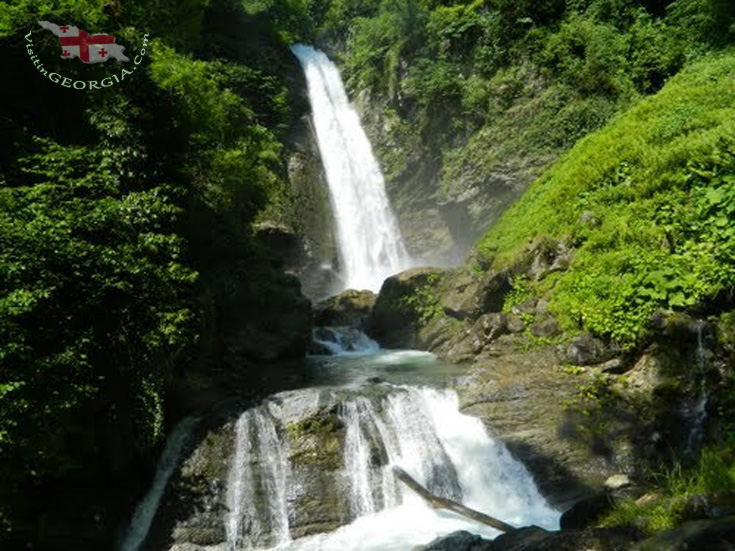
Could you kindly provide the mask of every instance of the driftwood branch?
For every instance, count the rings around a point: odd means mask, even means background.
[[[447,509],[478,522],[492,527],[504,532],[511,532],[516,530],[516,528],[504,522],[485,514],[465,506],[460,503],[450,499],[440,497],[431,493],[401,468],[394,466],[393,471],[397,478],[425,500],[433,509]]]

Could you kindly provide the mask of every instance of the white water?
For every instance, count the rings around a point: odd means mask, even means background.
[[[453,391],[406,387],[404,391],[387,398],[382,415],[362,402],[362,407],[352,408],[344,413],[358,416],[363,431],[378,430],[391,462],[382,471],[389,474],[391,465],[399,465],[434,493],[461,500],[466,505],[518,526],[534,524],[551,529],[558,528],[559,513],[550,508],[537,490],[527,470],[510,456],[505,447],[488,436],[479,420],[459,413],[457,396]],[[348,551],[402,551],[430,541],[436,537],[458,530],[468,530],[491,538],[499,534],[495,530],[451,513],[433,510],[420,498],[392,480],[386,485],[386,477],[376,477],[372,484],[372,496],[376,503],[387,503],[387,508],[363,516],[334,532],[300,539],[278,548],[293,551],[319,551],[333,549]],[[366,489],[353,487],[353,499],[366,493]],[[365,475],[352,473],[353,481],[360,484]]]
[[[381,351],[378,343],[359,330],[351,327],[319,327],[313,331],[313,340],[325,347],[334,355],[348,356],[352,355],[357,356],[369,354],[375,354]]]
[[[378,290],[385,278],[410,267],[410,260],[403,243],[399,227],[385,191],[384,180],[356,111],[350,103],[337,68],[324,53],[304,45],[295,45],[292,50],[299,60],[305,72],[319,147],[328,182],[335,221],[341,262],[341,275],[345,288]]]
[[[245,412],[236,424],[236,450],[232,459],[228,490],[228,512],[226,521],[229,550],[269,547],[289,551],[332,550],[405,550],[456,530],[464,529],[490,537],[498,534],[493,529],[448,512],[435,511],[393,478],[392,465],[400,466],[435,494],[462,501],[466,505],[518,526],[533,524],[557,529],[559,515],[546,504],[525,468],[511,457],[503,445],[489,437],[480,421],[460,412],[457,395],[452,391],[412,387],[396,387],[388,396],[373,400],[360,396],[348,399],[341,404],[340,416],[346,428],[343,474],[349,481],[349,502],[356,520],[332,533],[291,540],[288,529],[288,498],[286,490],[292,482],[288,463],[289,441],[284,430],[279,430],[279,408],[272,402]],[[261,475],[254,477],[253,464],[261,464]]]
[[[244,412],[236,423],[235,451],[230,470],[227,498],[229,512],[226,519],[227,548],[231,551],[256,547],[266,543],[282,545],[290,541],[286,492],[289,469],[284,444],[278,436],[274,418],[268,407],[260,407]],[[256,476],[255,463],[260,464],[260,476]],[[264,504],[261,511],[257,503]],[[260,500],[254,499],[260,495]]]
[[[168,438],[160,458],[151,488],[134,512],[127,531],[118,547],[119,551],[137,551],[146,538],[169,480],[178,467],[185,447],[199,422],[198,418],[190,417],[184,419],[175,426]]]

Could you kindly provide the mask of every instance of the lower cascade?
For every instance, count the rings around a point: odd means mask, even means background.
[[[467,530],[492,538],[498,531],[449,512],[434,510],[393,476],[393,466],[399,466],[436,496],[449,498],[518,526],[533,524],[548,528],[557,528],[559,513],[550,508],[536,488],[528,471],[498,442],[488,435],[481,421],[460,412],[457,394],[451,390],[383,382],[358,388],[342,387],[313,388],[279,393],[212,430],[182,463],[178,479],[171,483],[154,528],[142,549],[176,549],[236,551],[251,549],[314,550],[404,550],[457,530]]]

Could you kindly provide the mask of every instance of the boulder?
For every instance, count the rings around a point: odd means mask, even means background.
[[[473,335],[473,351],[477,354],[488,344],[496,340],[503,335],[507,334],[511,331],[508,326],[508,316],[503,313],[492,313],[481,316],[475,323],[472,329]]]
[[[426,290],[436,286],[440,277],[445,274],[444,270],[433,268],[415,268],[395,275],[385,280],[381,288],[370,316],[366,325],[366,332],[383,346],[387,348],[420,348],[418,332],[426,319],[424,308],[438,307],[438,291],[436,291],[437,305],[420,304],[415,298],[419,289],[425,290],[422,295],[425,299],[429,294]]]
[[[347,326],[362,329],[369,317],[376,300],[376,295],[369,291],[347,290],[338,295],[317,303],[314,308],[314,325],[319,326]]]
[[[561,334],[562,330],[556,320],[548,314],[545,318],[538,321],[531,326],[531,333],[537,337],[544,338],[550,338]]]
[[[602,491],[587,497],[579,501],[563,513],[560,519],[560,526],[562,530],[587,528],[612,509],[614,505],[614,500],[608,491]]]
[[[522,263],[525,267],[525,271],[529,277],[538,281],[550,273],[556,271],[563,271],[568,269],[573,256],[573,250],[567,241],[563,240],[559,241],[546,237],[538,237],[530,246]]]
[[[571,341],[566,350],[566,361],[574,365],[583,366],[604,362],[610,359],[615,355],[615,351],[608,347],[600,340],[585,332]]]
[[[532,525],[510,533],[502,534],[495,539],[492,547],[487,547],[488,551],[629,551],[636,535],[624,529],[613,528],[601,529],[546,531]]]

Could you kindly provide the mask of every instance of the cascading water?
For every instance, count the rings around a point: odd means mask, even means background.
[[[384,180],[368,139],[360,123],[359,117],[349,101],[337,68],[324,53],[304,45],[295,45],[292,50],[302,65],[306,76],[319,147],[329,187],[340,255],[342,278],[346,288],[378,290],[384,279],[409,267],[410,263],[395,215],[392,211],[385,189]]]
[[[352,523],[330,533],[292,540],[289,531],[289,488],[294,483],[288,461],[290,440],[278,407],[271,401],[243,413],[234,427],[236,443],[231,463],[227,494],[229,510],[225,518],[228,551],[266,547],[291,550],[403,550],[454,530],[467,529],[493,537],[498,532],[449,513],[436,512],[393,478],[392,465],[400,466],[435,494],[461,501],[469,506],[518,525],[536,524],[556,528],[558,514],[549,508],[536,489],[528,472],[502,446],[487,435],[480,421],[460,413],[457,395],[453,391],[411,387],[390,387],[387,394],[379,398],[352,396],[341,403],[338,415],[344,428],[342,476],[347,480]]]
[[[236,423],[235,452],[232,461],[228,483],[227,499],[229,511],[226,521],[228,551],[236,551],[266,544],[282,545],[290,540],[286,494],[289,467],[284,443],[278,434],[271,408],[267,406],[245,411]]]
[[[119,551],[137,551],[145,540],[169,481],[178,467],[185,448],[200,420],[195,417],[188,417],[179,422],[170,433],[158,463],[152,486],[147,494],[134,511],[129,527],[118,547]]]
[[[351,354],[356,355],[375,354],[381,350],[377,342],[371,339],[364,333],[357,329],[349,327],[319,327],[314,330],[312,335],[314,342],[322,346],[333,355],[344,355]]]
[[[706,351],[704,344],[704,334],[705,324],[701,323],[697,325],[697,346],[696,353],[697,375],[699,386],[696,401],[692,404],[686,404],[684,414],[687,417],[691,420],[691,428],[688,435],[686,445],[683,456],[689,459],[697,457],[704,439],[707,416],[707,411],[708,397],[706,383],[707,360]]]

